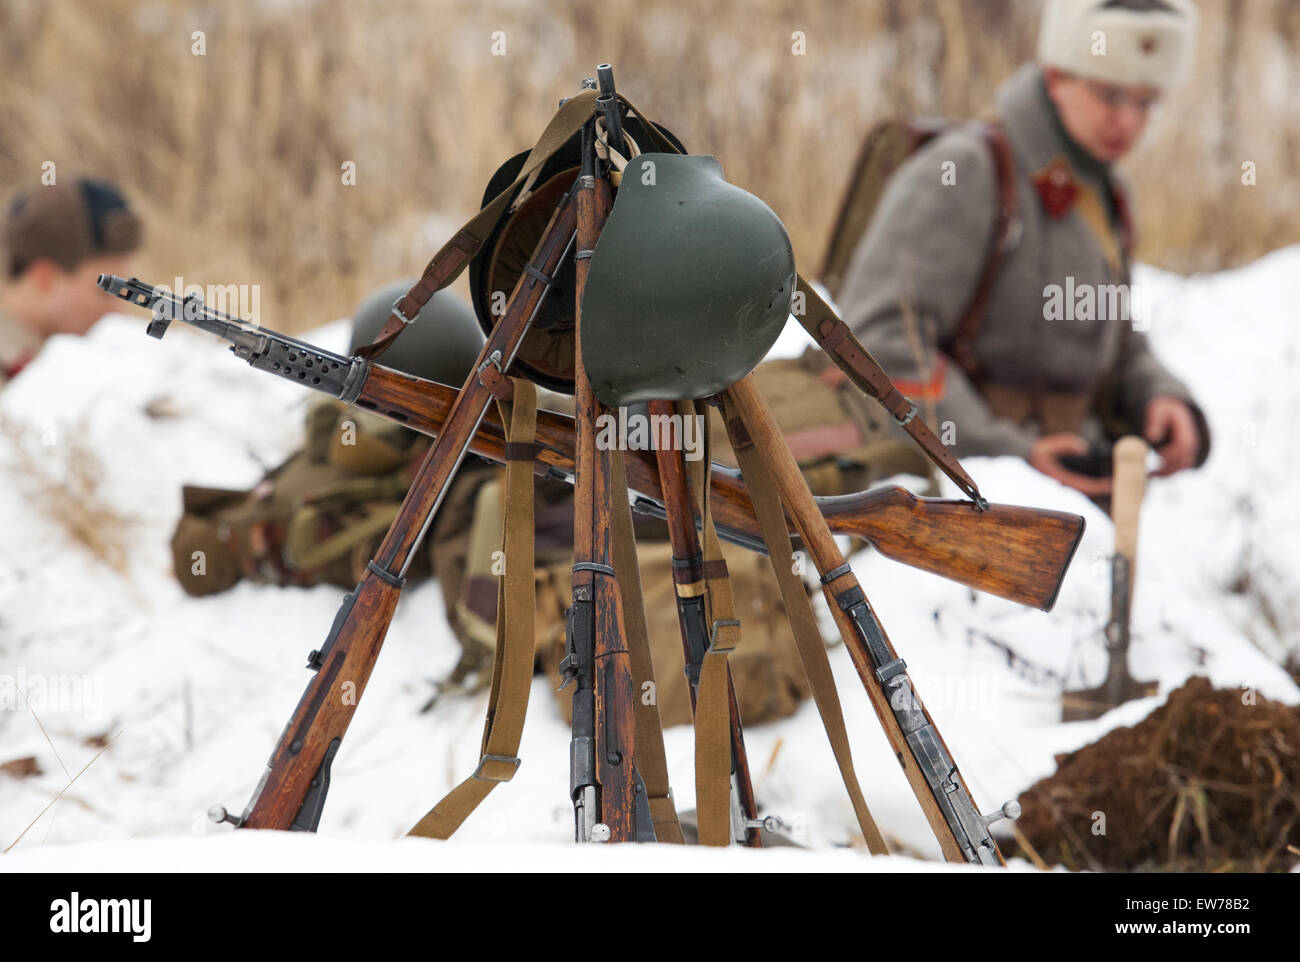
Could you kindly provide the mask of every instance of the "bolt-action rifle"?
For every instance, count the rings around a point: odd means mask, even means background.
[[[864,492],[815,499],[834,533],[862,538],[888,558],[979,590],[1042,610],[1050,610],[1083,531],[1084,519],[1070,513],[995,503],[980,512],[968,501],[918,497],[901,487],[887,486]],[[180,320],[230,341],[232,352],[256,368],[325,393],[425,435],[436,437],[443,428],[457,389],[356,357],[344,356],[208,308],[195,294],[183,298],[135,279],[100,274],[99,287],[154,313],[146,332],[161,339],[171,321]],[[711,471],[711,505],[720,538],[761,553],[764,549],[748,492],[738,470],[715,462]],[[544,411],[538,413],[536,474],[572,482],[574,474],[574,431],[572,417]],[[628,483],[635,496],[634,511],[664,519],[664,497],[654,452],[627,451]],[[469,450],[496,463],[505,462],[505,431],[495,411],[487,411]]]
[[[896,487],[814,501],[833,532],[861,536],[890,558],[1027,605],[1050,610],[1082,533],[1084,520],[1076,515],[1022,507],[920,498]],[[225,338],[234,353],[254,367],[323,392],[412,429],[502,463],[506,460],[505,430],[495,413],[476,403],[471,412],[454,388],[423,380],[363,358],[344,356],[208,308],[194,294],[183,298],[139,281],[101,274],[100,287],[153,313],[146,332],[160,339],[175,319]],[[375,565],[341,607],[324,646],[309,657],[308,667],[317,673],[278,744],[248,812],[238,818],[220,811],[220,817],[246,827],[315,830],[328,788],[330,766],[382,643],[382,634],[365,627],[378,620],[385,628],[401,584],[401,563],[420,533],[413,529],[402,534],[386,554],[387,565]],[[749,492],[737,471],[714,465],[709,486],[710,504],[719,536],[761,552],[763,543]],[[537,474],[572,481],[576,472],[574,421],[545,411],[538,417],[534,470]],[[639,510],[663,517],[665,496],[653,452],[626,452],[627,478]],[[358,697],[344,701],[326,696],[339,677],[354,680]],[[516,340],[483,362],[508,367]],[[410,524],[426,515],[423,505],[412,504]],[[328,701],[330,724],[316,724]],[[521,311],[536,309],[530,300]]]

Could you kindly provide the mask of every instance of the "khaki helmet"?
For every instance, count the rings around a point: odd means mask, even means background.
[[[409,326],[378,359],[377,363],[414,376],[457,387],[462,385],[474,366],[485,340],[472,311],[460,298],[448,291],[438,291],[432,296]],[[373,341],[392,312],[394,302],[407,293],[415,280],[402,280],[388,284],[369,295],[357,309],[354,316],[350,352]]]
[[[760,199],[725,181],[716,157],[645,152],[627,164],[614,203],[594,251],[581,309],[582,360],[596,397],[610,407],[651,400],[682,400],[709,396],[725,389],[751,372],[775,343],[788,317],[796,279],[792,245],[779,217]]]

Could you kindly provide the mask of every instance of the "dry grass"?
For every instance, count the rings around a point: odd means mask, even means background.
[[[0,188],[35,183],[42,161],[54,160],[61,174],[95,172],[122,182],[145,213],[151,243],[136,272],[151,279],[262,285],[262,318],[272,326],[291,330],[347,313],[367,288],[399,274],[417,272],[449,231],[475,208],[488,175],[502,159],[533,140],[556,103],[603,59],[614,62],[624,92],[698,152],[716,153],[730,179],[765,197],[786,221],[805,268],[819,261],[851,159],[868,124],[894,111],[965,115],[986,110],[997,84],[1032,52],[1038,6],[1033,0],[868,2],[769,0],[702,5],[675,0],[579,0],[564,4],[393,0],[188,4],[163,0],[77,0],[56,4],[14,0],[0,8]],[[1156,117],[1145,148],[1131,166],[1143,204],[1143,257],[1178,270],[1233,264],[1300,238],[1300,200],[1285,188],[1297,175],[1300,5],[1286,0],[1201,0],[1205,24],[1196,81]],[[1240,186],[1241,162],[1257,163],[1259,187]],[[341,186],[340,166],[350,159],[357,167],[357,186]],[[205,31],[206,56],[190,53],[195,30]],[[492,54],[493,31],[504,31],[506,56]],[[793,32],[806,34],[806,56],[792,54]]]
[[[23,427],[0,415],[0,434],[12,452],[11,470],[4,472],[12,482],[24,488],[32,506],[66,531],[74,541],[119,575],[126,576],[128,569],[128,543],[133,521],[105,502],[100,491],[105,469],[93,450],[77,438],[85,433],[81,429],[60,433],[57,444],[43,444],[40,435],[44,430],[55,431],[51,425],[44,428]]]

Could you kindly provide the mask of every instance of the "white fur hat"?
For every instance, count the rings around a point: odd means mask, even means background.
[[[1039,30],[1038,63],[1094,79],[1123,86],[1152,86],[1164,89],[1181,81],[1186,74],[1193,58],[1200,15],[1192,0],[1047,0]]]

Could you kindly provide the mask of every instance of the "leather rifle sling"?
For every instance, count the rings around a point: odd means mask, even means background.
[[[816,343],[847,376],[865,393],[879,402],[894,419],[917,442],[929,459],[981,508],[987,505],[975,482],[917,414],[917,406],[898,390],[881,366],[806,279],[801,274],[797,276],[797,289],[804,299],[804,309],[794,314]],[[661,152],[680,153],[651,123],[647,128]]]
[[[637,692],[648,681],[655,690],[655,674],[651,656],[643,595],[636,550],[626,476],[625,452],[616,449],[612,454],[612,527],[614,566],[623,601],[624,626],[633,676]],[[671,793],[661,719],[656,698],[637,697],[635,703],[635,756],[637,770],[644,783],[657,841],[684,845],[682,831]]]
[[[929,459],[945,473],[979,507],[988,505],[976,484],[918,414],[917,406],[897,389],[888,375],[847,326],[805,280],[798,276],[799,291],[805,298],[805,310],[796,315],[800,323],[835,364],[867,395],[877,400],[894,419],[920,446]]]
[[[356,356],[373,360],[383,353],[436,292],[451,284],[461,273],[491,233],[507,206],[515,189],[535,175],[552,155],[570,139],[595,112],[596,90],[582,90],[558,109],[532,149],[516,179],[462,226],[430,260],[421,277],[394,306],[394,312],[387,320],[374,340],[356,351]]]
[[[513,192],[521,185],[531,185],[546,162],[579,131],[586,121],[596,115],[597,91],[584,89],[565,101],[557,110],[532,149],[515,179],[457,231],[426,265],[421,277],[394,306],[394,310],[372,342],[357,349],[356,356],[373,361],[386,350],[436,292],[448,286],[459,276],[492,232],[502,214],[506,212]],[[651,123],[647,122],[658,140],[667,145],[666,150],[677,152]],[[630,102],[620,97],[630,111],[642,116]]]
[[[700,501],[702,565],[706,591],[706,607],[711,628],[709,642],[700,667],[694,723],[695,733],[695,777],[699,844],[725,846],[731,842],[731,807],[730,803],[732,756],[731,735],[731,712],[727,658],[741,641],[741,625],[736,616],[731,586],[712,516],[709,499],[711,459],[706,439],[703,457],[689,466],[693,493]],[[699,400],[695,408],[705,419],[702,437],[708,439],[708,404]]]
[[[791,540],[776,486],[729,393],[722,394],[727,431],[734,453],[746,483],[774,573],[778,581],[801,663],[843,781],[868,850],[873,854],[889,854],[889,849],[869,810],[854,768],[845,720],[826,649],[801,577],[795,571]]]
[[[503,425],[507,425],[503,538],[504,570],[498,586],[498,616],[492,678],[479,763],[473,774],[457,786],[420,819],[407,835],[448,839],[500,782],[510,781],[520,764],[518,753],[533,674],[535,651],[534,513],[533,462],[535,456],[536,388],[530,381],[513,378],[513,400],[498,400]]]
[[[982,124],[982,133],[989,147],[994,163],[998,202],[995,219],[978,282],[964,311],[959,319],[956,331],[945,349],[971,379],[975,379],[979,372],[979,364],[974,352],[974,343],[985,318],[989,299],[1006,253],[1014,243],[1013,226],[1016,222],[1018,199],[1014,162],[1005,132],[1000,122],[992,121]]]

